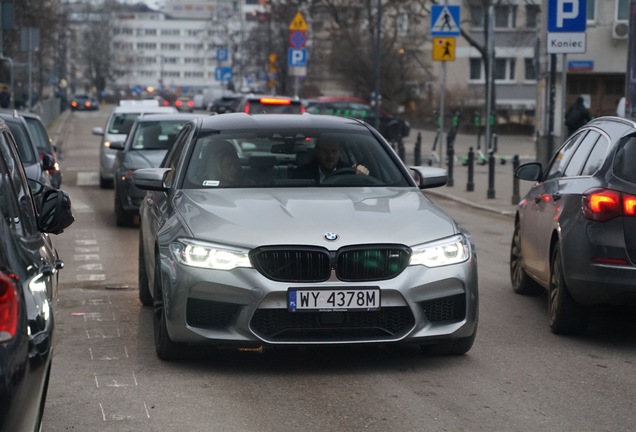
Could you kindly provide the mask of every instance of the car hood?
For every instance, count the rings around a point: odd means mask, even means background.
[[[160,164],[167,152],[164,148],[163,150],[134,150],[125,152],[123,156],[123,166],[130,169],[153,168],[159,167]]]
[[[369,243],[386,243],[414,245],[450,236],[458,232],[455,222],[440,208],[415,188],[304,188],[300,189],[236,189],[214,190],[182,190],[174,198],[175,207],[193,238],[249,248],[264,245],[291,244],[316,245],[334,248],[352,244]],[[336,242],[324,240],[325,233],[335,233],[339,237]]]

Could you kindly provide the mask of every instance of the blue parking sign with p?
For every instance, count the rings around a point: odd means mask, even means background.
[[[557,33],[561,32],[570,33],[585,32],[587,19],[587,0],[549,0],[548,5],[548,32]]]
[[[290,48],[288,51],[288,66],[292,66],[303,67],[307,65],[307,52],[305,48],[300,49]]]

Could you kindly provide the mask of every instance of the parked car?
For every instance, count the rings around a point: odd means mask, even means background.
[[[98,110],[100,106],[99,100],[92,96],[85,94],[73,94],[70,100],[70,107],[72,111],[89,111]]]
[[[136,188],[132,181],[132,173],[139,168],[145,168],[158,167],[172,144],[176,136],[186,121],[197,117],[197,114],[180,114],[151,114],[137,118],[125,142],[116,141],[111,144],[111,149],[118,150],[113,167],[114,173],[114,209],[117,226],[129,226],[133,224],[134,218],[138,215],[140,203],[146,192]]]
[[[0,118],[4,121],[11,131],[12,135],[12,140],[14,141],[28,178],[36,181],[48,186],[52,186],[51,176],[48,172],[55,171],[55,160],[49,155],[45,153],[41,155],[38,150],[35,137],[32,134],[23,115],[17,111],[10,112],[0,112]]]
[[[305,108],[299,99],[285,96],[263,95],[248,94],[242,97],[236,108],[236,112],[242,112],[250,114],[270,114],[274,113],[279,114],[301,114],[305,112]]]
[[[174,105],[179,112],[184,112],[193,113],[194,111],[194,102],[191,97],[184,96],[180,96],[175,100]]]
[[[39,431],[44,411],[55,343],[55,309],[57,297],[58,271],[64,266],[48,234],[59,234],[74,221],[68,195],[61,191],[44,186],[27,178],[6,123],[0,119],[0,236],[2,240],[0,244],[0,402],[0,432],[29,431]],[[41,202],[40,207],[36,207],[36,201]]]
[[[140,207],[139,298],[143,305],[153,305],[155,350],[161,359],[178,359],[187,343],[252,347],[286,345],[380,344],[416,344],[429,353],[462,354],[471,349],[477,332],[478,300],[477,264],[471,235],[419,190],[446,185],[447,171],[434,167],[413,167],[409,170],[385,141],[363,121],[331,116],[232,113],[196,119],[186,123],[159,168],[138,169],[132,174],[135,186],[148,192]],[[311,163],[317,141],[331,138],[341,142],[341,167],[321,182],[300,175]],[[360,174],[352,166],[365,165],[368,175]]]
[[[221,114],[231,112],[236,112],[238,104],[242,101],[243,95],[237,94],[231,94],[229,95],[225,95],[218,98],[214,99],[212,103],[208,106],[207,111],[216,113]]]
[[[119,105],[111,113],[104,128],[97,127],[92,130],[93,135],[102,136],[100,147],[99,158],[100,166],[99,170],[100,188],[109,188],[113,186],[113,167],[117,151],[110,148],[112,142],[118,141],[124,142],[135,120],[140,116],[147,114],[170,113],[174,113],[178,112],[174,106],[159,106],[159,101],[155,99],[147,99],[145,100],[122,100]]]
[[[516,171],[516,178],[535,182],[517,208],[510,256],[510,271],[513,290],[520,294],[532,294],[548,290],[549,329],[558,334],[580,334],[586,330],[590,311],[596,305],[631,305],[636,298],[636,287],[633,276],[636,271],[636,155],[636,123],[617,117],[601,117],[590,122],[581,128],[561,146],[545,169],[537,162],[524,163]]]
[[[20,112],[20,114],[24,119],[35,141],[41,160],[45,154],[49,156],[53,159],[53,169],[48,170],[52,186],[58,189],[61,187],[62,179],[62,173],[59,161],[57,147],[49,135],[46,127],[39,116],[36,114],[28,112]]]
[[[357,118],[362,120],[375,127],[376,110],[364,100],[359,98],[348,96],[323,96],[305,102],[307,112],[314,114],[325,114]],[[380,109],[380,122],[378,131],[390,142],[405,138],[410,135],[410,125],[408,121],[394,116],[385,110]]]

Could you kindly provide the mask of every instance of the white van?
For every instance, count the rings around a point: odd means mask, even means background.
[[[94,135],[102,136],[99,155],[100,165],[100,170],[99,175],[101,188],[111,188],[113,184],[113,168],[117,151],[110,148],[111,142],[125,140],[136,118],[145,114],[175,113],[178,112],[176,108],[172,107],[159,106],[159,102],[155,99],[148,99],[144,100],[122,100],[118,107],[114,108],[109,117],[105,129],[99,127],[93,128],[92,133]]]

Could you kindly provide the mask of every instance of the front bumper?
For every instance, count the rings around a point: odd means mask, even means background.
[[[232,271],[219,271],[187,267],[164,257],[162,267],[165,295],[165,310],[170,338],[176,342],[248,345],[291,345],[410,343],[424,343],[429,339],[469,337],[476,331],[478,312],[477,267],[474,258],[462,264],[432,269],[421,266],[412,266],[393,279],[373,282],[347,283],[335,280],[313,284],[294,284],[278,282],[267,279],[254,269],[236,269]],[[294,287],[317,288],[351,288],[377,286],[381,291],[381,309],[376,311],[322,312],[292,312],[287,310],[287,290]]]

